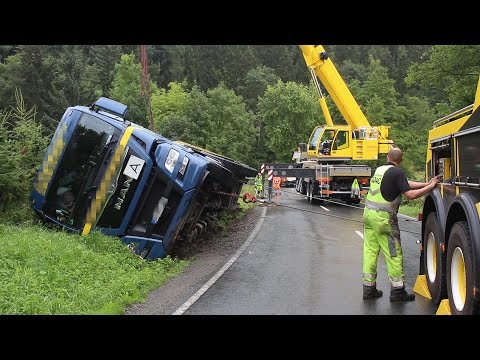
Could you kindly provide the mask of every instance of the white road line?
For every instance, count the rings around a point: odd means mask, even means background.
[[[189,299],[175,311],[172,315],[182,315],[190,307],[210,288],[239,257],[250,244],[256,236],[262,227],[267,209],[268,208],[264,207],[259,221],[254,229],[240,249],[237,250],[237,251],[217,273],[210,279]]]
[[[363,239],[364,237],[363,238],[363,233],[359,231],[355,231],[356,234]]]
[[[418,221],[418,216],[417,218],[406,215],[401,214],[397,214],[398,217],[400,218],[404,218],[410,220],[414,220]]]
[[[323,206],[319,206],[326,211],[331,211],[329,209]]]

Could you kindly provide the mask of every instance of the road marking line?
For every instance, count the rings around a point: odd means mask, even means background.
[[[326,211],[331,211],[329,209],[323,206],[319,206]]]
[[[355,231],[356,234],[363,239],[364,237],[363,238],[363,233],[359,231]]]
[[[413,217],[406,215],[400,214],[396,215],[400,218],[403,218],[411,220],[417,220],[418,222],[418,218]]]
[[[245,250],[250,244],[256,236],[260,230],[262,226],[264,221],[267,208],[262,208],[262,214],[256,226],[245,242],[242,246],[212,278],[207,281],[195,294],[176,310],[172,315],[182,315],[190,307],[211,287],[238,258]]]

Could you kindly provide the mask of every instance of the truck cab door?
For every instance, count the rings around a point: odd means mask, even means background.
[[[339,130],[336,135],[333,141],[331,153],[332,156],[337,157],[351,157],[350,140],[350,132],[345,130]]]

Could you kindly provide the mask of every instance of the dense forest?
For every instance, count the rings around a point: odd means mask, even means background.
[[[324,123],[316,92],[298,45],[148,45],[148,58],[152,107],[155,131],[174,140],[182,140],[236,159],[257,168],[261,162],[287,161],[299,142],[306,142],[315,125]],[[130,120],[148,127],[146,98],[141,94],[140,46],[133,45],[0,45],[0,155],[3,160],[0,164],[0,212],[26,202],[35,171],[60,118],[68,106],[88,105],[103,95],[129,105]],[[435,119],[472,103],[480,68],[480,46],[466,45],[431,46],[421,45],[323,45],[327,51],[372,125],[391,125],[391,137],[405,152],[404,166],[410,176],[421,178],[423,174],[427,130]],[[327,100],[335,122],[340,124],[344,122],[327,95]]]

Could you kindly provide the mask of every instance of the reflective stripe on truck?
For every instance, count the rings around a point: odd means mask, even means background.
[[[100,214],[100,211],[103,207],[107,199],[107,191],[112,179],[113,175],[117,173],[118,169],[121,165],[121,158],[124,153],[127,144],[134,129],[134,126],[129,126],[125,131],[116,150],[108,168],[105,172],[104,176],[100,184],[99,188],[95,194],[95,198],[93,199],[87,212],[85,223],[82,233],[82,237],[88,235],[92,228],[96,223]]]

